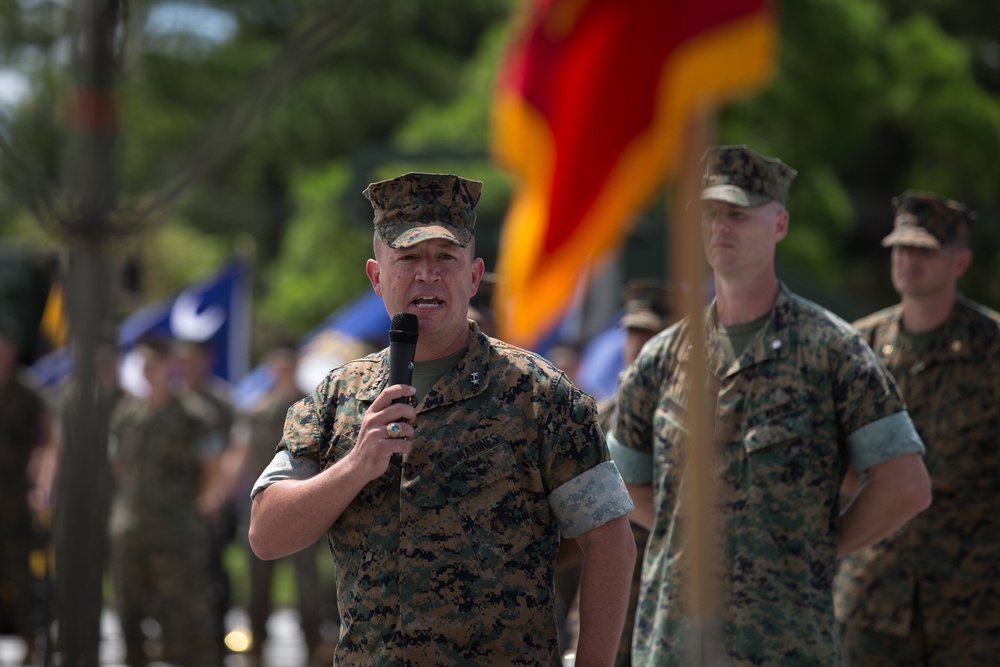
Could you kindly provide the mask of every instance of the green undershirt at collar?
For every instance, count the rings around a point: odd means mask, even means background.
[[[757,332],[763,328],[771,317],[771,313],[769,312],[761,317],[750,322],[732,325],[717,325],[717,339],[725,357],[726,364],[732,364],[745,350],[750,341]]]
[[[414,404],[418,404],[444,374],[459,362],[461,358],[465,355],[467,350],[463,350],[444,358],[421,362],[414,362],[412,385],[416,390],[414,397]]]

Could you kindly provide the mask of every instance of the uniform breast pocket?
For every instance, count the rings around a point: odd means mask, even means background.
[[[823,488],[826,466],[818,460],[827,458],[816,452],[812,425],[807,410],[799,410],[749,428],[744,439],[742,453],[745,460],[734,469],[742,471],[738,477],[748,500],[762,509],[781,515],[801,512],[803,505],[813,505],[815,489]]]
[[[744,452],[752,459],[759,462],[772,461],[778,463],[785,462],[798,455],[809,440],[813,430],[808,411],[804,409],[789,409],[749,428],[743,441]]]
[[[654,454],[657,466],[663,469],[670,469],[678,464],[681,451],[689,435],[687,425],[687,413],[686,409],[673,400],[667,399],[655,415],[654,422],[657,444]]]
[[[451,459],[460,461],[441,472],[440,485],[454,510],[465,534],[483,566],[490,569],[496,568],[512,556],[525,548],[535,537],[538,529],[532,515],[530,494],[522,477],[523,473],[508,443],[495,437],[482,440],[465,448]]]
[[[335,548],[357,549],[363,547],[377,547],[377,541],[388,538],[392,522],[398,519],[398,513],[387,500],[393,491],[399,487],[400,468],[391,462],[386,471],[379,477],[367,483],[348,506],[330,529]],[[354,440],[345,436],[335,436],[329,451],[331,456],[326,463],[327,468],[341,459],[354,447]]]
[[[992,394],[984,393],[967,396],[953,396],[948,407],[939,411],[937,422],[941,425],[951,426],[952,433],[946,433],[950,436],[958,435],[967,438],[989,434],[991,441],[995,430],[995,426],[1000,408]]]

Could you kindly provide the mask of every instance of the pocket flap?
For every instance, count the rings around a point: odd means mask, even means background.
[[[753,426],[748,430],[743,442],[746,452],[751,453],[784,443],[808,437],[812,430],[808,412],[803,409],[797,409],[793,412],[779,409],[780,414],[769,415],[769,420],[761,424]]]
[[[512,476],[517,471],[517,464],[512,450],[505,440],[498,435],[492,435],[473,443],[450,455],[441,462],[442,486],[450,498],[459,498],[486,487],[498,481]]]

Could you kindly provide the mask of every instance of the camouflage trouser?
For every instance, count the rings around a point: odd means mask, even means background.
[[[322,596],[318,574],[317,557],[321,552],[325,552],[326,539],[321,539],[311,546],[288,557],[293,562],[301,627],[310,656],[314,655],[322,640],[320,631]],[[273,608],[271,602],[271,590],[274,568],[277,561],[263,561],[250,552],[250,574],[251,580],[249,614],[253,639],[254,651],[258,654],[267,635],[266,624]]]
[[[962,612],[954,609],[953,615],[960,621],[946,632],[929,636],[919,609],[916,609],[910,633],[903,637],[879,633],[855,624],[846,624],[841,626],[844,651],[849,667],[967,667],[990,666],[1000,664],[1000,626],[979,623]]]
[[[146,544],[139,540],[118,538],[113,541],[111,566],[115,588],[117,608],[126,645],[126,660],[130,667],[142,667],[154,658],[146,654],[144,645],[146,637],[141,624],[145,618],[153,618],[159,623],[161,630],[162,655],[155,658],[184,667],[214,667],[222,664],[217,644],[213,637],[211,622],[212,617],[209,590],[207,545],[205,541],[166,546]]]

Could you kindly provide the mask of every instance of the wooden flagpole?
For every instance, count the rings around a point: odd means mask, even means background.
[[[690,317],[690,336],[684,345],[690,345],[689,386],[687,396],[688,439],[683,452],[684,467],[681,494],[684,548],[683,567],[684,594],[689,612],[685,627],[686,651],[691,665],[698,667],[718,664],[719,650],[718,634],[716,544],[715,477],[712,465],[715,401],[708,394],[708,380],[705,359],[706,341],[703,335],[705,307],[705,286],[709,275],[703,249],[700,227],[701,158],[711,139],[714,114],[709,110],[698,110],[689,120],[681,151],[681,161],[671,206],[672,224],[668,224],[669,262],[678,306],[677,312]]]

